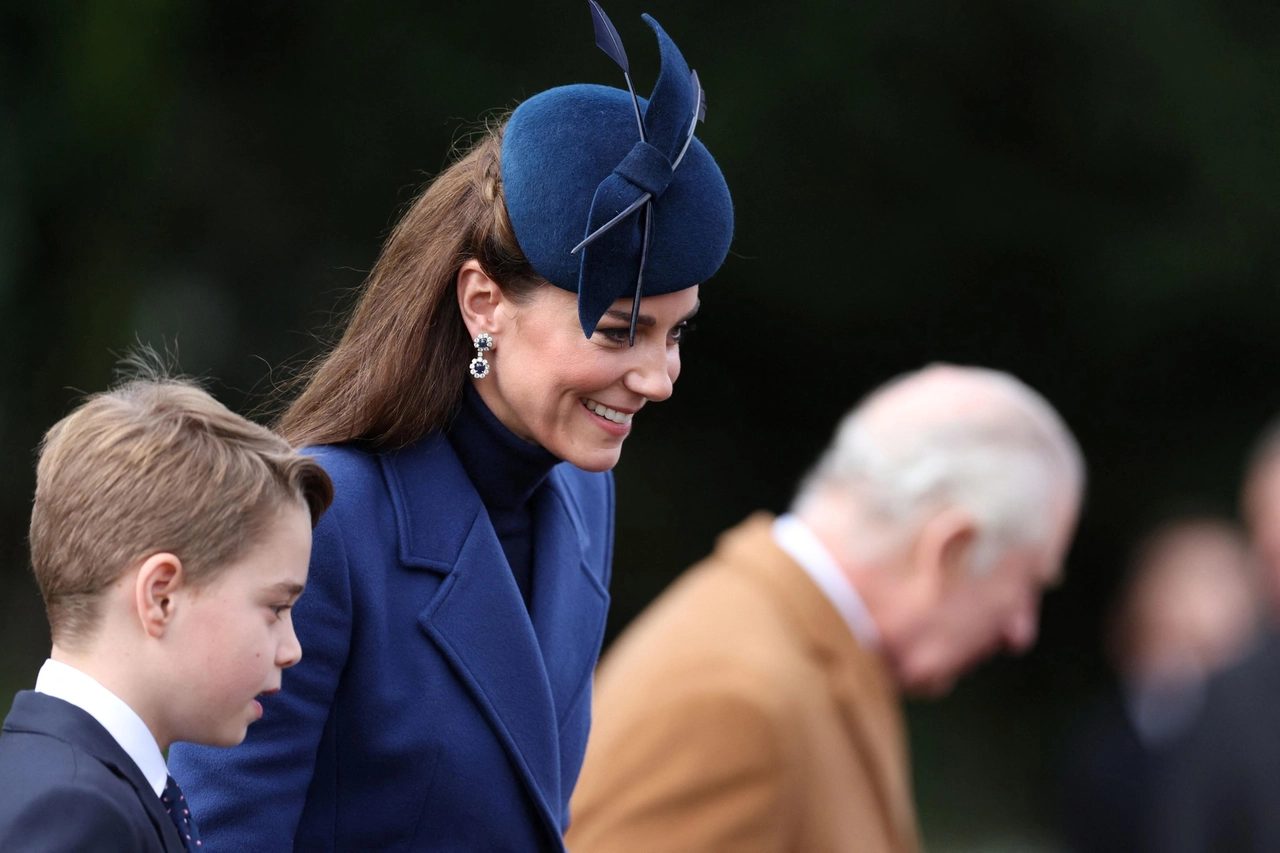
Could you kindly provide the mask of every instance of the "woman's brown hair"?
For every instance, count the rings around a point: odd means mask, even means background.
[[[446,425],[462,398],[472,346],[457,303],[456,280],[462,264],[474,258],[507,295],[519,300],[544,283],[521,252],[504,207],[500,167],[504,119],[487,130],[479,142],[429,184],[393,229],[366,283],[339,342],[299,377],[304,389],[285,411],[276,429],[296,446],[362,441],[378,449],[402,447]]]

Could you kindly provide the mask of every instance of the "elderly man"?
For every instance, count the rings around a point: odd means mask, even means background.
[[[569,846],[577,853],[760,851],[915,851],[918,845],[899,692],[940,696],[970,667],[1001,649],[1023,652],[1035,641],[1041,590],[1057,582],[1080,502],[1085,472],[1078,446],[1055,411],[1036,393],[1007,374],[937,365],[894,381],[874,393],[842,422],[833,444],[800,488],[791,513],[776,519],[758,513],[722,537],[714,553],[673,585],[619,639],[597,674],[593,730],[573,803]]]

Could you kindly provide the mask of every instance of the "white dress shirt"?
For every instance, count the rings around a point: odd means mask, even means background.
[[[166,763],[159,747],[148,727],[131,707],[92,677],[69,665],[47,658],[38,674],[34,691],[63,700],[83,710],[100,723],[140,769],[158,797],[166,787],[168,776]]]
[[[878,631],[859,593],[827,549],[807,525],[795,515],[783,514],[776,519],[772,526],[772,535],[776,544],[801,566],[841,615],[860,645],[869,650],[876,649],[879,641]]]

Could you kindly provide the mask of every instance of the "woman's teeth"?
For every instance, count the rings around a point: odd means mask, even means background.
[[[633,417],[633,413],[625,413],[619,412],[594,401],[583,398],[582,401],[587,408],[602,417],[619,424],[629,424]]]

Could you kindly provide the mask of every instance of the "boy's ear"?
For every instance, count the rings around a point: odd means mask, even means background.
[[[157,638],[161,637],[172,621],[175,595],[185,582],[184,569],[180,558],[171,553],[163,552],[149,556],[139,568],[135,582],[135,608],[144,630],[150,637]]]
[[[469,335],[473,338],[482,332],[494,334],[500,331],[501,318],[497,309],[504,299],[501,289],[485,272],[477,260],[471,259],[463,264],[457,276],[457,294],[460,310]]]

